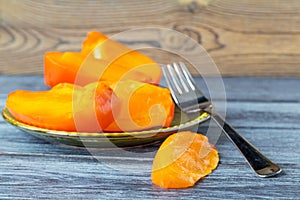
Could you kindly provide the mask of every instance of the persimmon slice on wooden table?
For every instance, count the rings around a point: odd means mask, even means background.
[[[209,142],[207,137],[201,134],[190,132],[178,132],[168,137],[162,144],[158,150],[153,162],[152,171],[152,182],[157,185],[163,188],[185,188],[194,186],[199,180],[209,174],[217,167],[219,160],[218,152],[216,148],[211,144]]]

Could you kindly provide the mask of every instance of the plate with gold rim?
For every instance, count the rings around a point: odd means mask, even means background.
[[[128,147],[141,146],[158,142],[164,139],[170,135],[176,132],[181,131],[191,130],[196,127],[210,118],[210,115],[206,112],[198,113],[197,115],[189,116],[185,115],[177,108],[175,108],[174,118],[172,123],[170,127],[162,128],[155,128],[147,130],[128,132],[101,132],[97,133],[73,132],[61,131],[53,130],[37,127],[23,123],[15,119],[10,113],[6,107],[2,111],[2,115],[4,119],[10,124],[21,130],[40,138],[44,139],[50,142],[59,143],[73,146],[82,147],[102,148],[121,147]]]

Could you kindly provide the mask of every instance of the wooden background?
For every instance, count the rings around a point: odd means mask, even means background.
[[[118,1],[104,0],[99,1],[83,0],[0,0],[0,74],[43,74],[43,54],[47,51],[56,51],[79,50],[82,41],[88,31],[97,30],[109,35],[137,27],[157,27],[174,29],[188,35],[202,44],[211,56],[224,76],[289,76],[300,77],[300,0],[288,0],[284,1],[278,0],[150,0],[146,1],[134,0]],[[144,34],[142,38],[146,39],[148,35]],[[159,45],[164,41],[157,41]]]

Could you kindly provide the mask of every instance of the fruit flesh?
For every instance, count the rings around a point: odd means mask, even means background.
[[[154,85],[143,83],[131,80],[126,80],[116,83],[112,83],[111,87],[112,87],[115,93],[119,99],[121,104],[119,114],[114,118],[114,122],[107,127],[104,131],[111,132],[120,132],[135,131],[144,130],[152,128],[166,127],[170,126],[174,117],[174,109],[175,105],[171,97],[170,91],[168,89],[159,87]]]
[[[93,90],[67,83],[63,83],[57,85],[51,89],[46,91],[36,91],[18,90],[9,94],[6,105],[9,111],[17,120],[30,125],[54,130],[88,132],[100,132],[110,124],[113,120],[113,107],[118,110],[118,105],[112,105],[110,100],[116,98],[111,88],[107,85],[103,83],[99,84],[97,88]]]
[[[217,167],[219,160],[217,149],[212,145],[208,141],[207,137],[200,134],[195,133],[191,132],[178,132],[168,137],[163,143],[160,147],[154,159],[152,169],[152,182],[157,185],[164,188],[184,188],[191,187],[195,185],[197,181],[209,174]]]
[[[46,85],[52,87],[59,83],[70,83],[83,86],[90,83],[98,81],[109,81],[116,82],[125,78],[158,85],[162,74],[159,66],[149,57],[118,42],[111,40],[101,33],[93,31],[88,34],[86,39],[82,44],[82,48],[80,52],[46,52],[44,58],[44,76]]]

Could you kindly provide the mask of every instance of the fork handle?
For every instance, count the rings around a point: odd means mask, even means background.
[[[281,168],[277,165],[274,163],[264,155],[255,147],[237,132],[223,117],[216,113],[211,113],[211,117],[222,130],[244,157],[249,165],[259,177],[268,177],[273,176],[280,173],[281,172]]]

